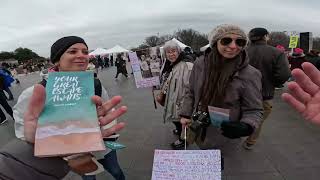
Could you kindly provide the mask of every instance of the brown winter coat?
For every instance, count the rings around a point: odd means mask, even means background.
[[[262,77],[262,94],[264,100],[268,100],[273,99],[275,86],[276,87],[286,82],[289,78],[291,72],[289,68],[289,63],[287,58],[285,54],[276,48],[269,45],[267,45],[265,41],[257,41],[259,42],[252,43],[248,46],[247,50],[250,61],[250,65],[251,65],[261,71]]]
[[[173,67],[172,71],[171,71],[167,81],[170,82],[167,91],[164,109],[164,113],[163,118],[164,118],[164,122],[168,121],[171,122],[179,122],[180,120],[178,112],[181,107],[181,103],[186,93],[185,94],[189,81],[190,74],[192,70],[193,64],[189,62],[181,61]]]

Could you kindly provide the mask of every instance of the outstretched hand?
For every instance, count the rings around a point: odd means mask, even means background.
[[[35,135],[38,121],[38,119],[44,107],[45,103],[46,95],[45,88],[41,85],[35,85],[29,104],[28,109],[24,116],[24,131],[25,137],[28,142],[34,143],[35,139]],[[127,106],[122,106],[112,111],[110,111],[116,107],[121,101],[121,96],[116,96],[105,102],[102,101],[101,97],[97,96],[93,96],[92,99],[95,104],[96,104],[97,108],[97,112],[99,120],[100,126],[103,126],[111,122],[122,115],[127,111]],[[108,129],[102,130],[101,131],[103,137],[107,137],[119,131],[124,128],[125,124],[123,123],[118,123],[112,127]]]
[[[320,71],[314,66],[310,63],[306,62],[302,64],[303,71],[300,69],[294,69],[292,72],[292,76],[295,78],[296,82],[289,82],[288,87],[289,93],[282,93],[282,99],[286,102],[302,115],[306,119],[312,122],[320,125]]]
[[[33,93],[30,100],[28,108],[24,116],[24,133],[26,140],[27,141],[33,143],[34,143],[35,139],[35,135],[38,121],[38,119],[44,107],[45,103],[46,96],[45,89],[42,85],[37,84],[34,87]]]
[[[98,96],[93,96],[92,99],[95,104],[96,104],[97,108],[97,112],[100,125],[102,127],[110,123],[127,112],[127,108],[126,106],[122,106],[116,109],[115,107],[122,101],[122,97],[120,96],[115,96],[110,99],[110,100],[103,102],[102,98]],[[101,132],[103,137],[107,137],[119,131],[124,128],[125,124],[126,123],[121,122],[108,129],[101,129]]]

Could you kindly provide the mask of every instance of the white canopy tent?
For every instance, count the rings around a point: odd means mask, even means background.
[[[118,45],[117,45],[112,48],[106,50],[106,54],[120,53],[124,52],[128,52],[130,51]]]
[[[178,44],[182,50],[186,47],[190,47],[186,45],[175,38],[173,38],[172,41],[176,42]]]
[[[173,41],[176,42],[183,52],[184,48],[189,47],[191,46],[188,46],[181,42],[175,38],[174,38],[169,41]],[[165,53],[163,47],[164,46],[160,47],[160,52],[161,58],[164,62],[165,60]],[[166,63],[161,63],[163,64],[161,68],[161,73],[164,67],[164,64]]]
[[[98,55],[102,55],[107,54],[107,50],[102,48],[97,48],[97,49],[93,51],[90,53],[88,54],[90,55],[94,55],[94,56]]]
[[[182,50],[184,50],[185,47],[191,47],[189,46],[188,46],[181,42],[175,38],[174,38],[169,41],[173,41],[177,43],[181,49]],[[160,48],[160,53],[163,59],[164,59],[164,50],[162,45]]]
[[[210,44],[208,44],[200,48],[200,51],[203,52],[208,48],[210,47]]]

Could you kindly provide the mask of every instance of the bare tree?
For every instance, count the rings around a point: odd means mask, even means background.
[[[160,36],[160,44],[164,44],[166,42],[170,40],[175,36],[168,34],[166,35],[164,35]]]
[[[313,48],[311,49],[315,49],[320,50],[320,37],[316,37],[314,38],[313,39]]]
[[[159,37],[155,35],[151,36],[145,38],[145,42],[139,46],[138,49],[142,49],[148,47],[154,47],[160,45],[161,45],[175,37],[182,42],[187,45],[191,47],[194,51],[198,51],[201,47],[206,45],[208,44],[207,35],[199,33],[199,32],[192,29],[180,29],[177,31],[172,35],[170,34],[163,35]],[[133,48],[133,49],[137,49],[138,48]]]
[[[187,45],[191,46],[191,45],[194,41],[194,39],[197,33],[195,30],[191,29],[180,29],[176,32],[175,33],[175,37],[176,35],[177,39],[181,41]]]
[[[150,47],[154,47],[160,45],[161,43],[160,42],[160,38],[157,36],[153,36],[155,35],[147,37],[145,39],[145,44]]]
[[[10,59],[14,58],[14,53],[12,52],[7,52],[3,51],[1,52],[0,53],[0,59],[3,60]]]
[[[178,40],[179,40],[187,45],[191,47],[195,50],[199,50],[200,48],[201,47],[207,44],[208,44],[207,36],[203,34],[200,34],[199,32],[192,29],[179,29],[178,31],[174,33]]]
[[[193,46],[191,46],[194,50],[199,51],[200,48],[208,44],[209,43],[207,35],[198,33],[195,38],[195,40],[192,45]]]

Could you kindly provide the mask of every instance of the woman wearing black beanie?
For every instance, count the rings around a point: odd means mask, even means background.
[[[31,154],[26,158],[24,163],[34,165],[34,171],[38,170],[49,176],[63,178],[70,169],[82,175],[93,171],[84,171],[84,169],[62,160],[62,158],[52,158],[45,160],[41,158],[35,158],[33,155],[33,146],[35,135],[35,130],[37,126],[37,120],[44,106],[45,98],[45,87],[46,81],[42,81],[42,82],[23,91],[19,97],[17,104],[14,106],[15,128],[15,133],[18,139],[26,141]],[[72,71],[86,71],[89,62],[88,47],[86,43],[82,38],[75,36],[69,36],[58,39],[52,46],[51,49],[50,59],[54,65],[51,71],[57,71],[61,72]],[[124,123],[116,123],[115,119],[122,115],[127,111],[127,107],[123,106],[114,110],[111,110],[122,101],[120,96],[116,96],[109,100],[107,93],[104,87],[100,85],[100,92],[97,93],[95,84],[95,94],[97,95],[92,97],[93,102],[97,105],[97,113],[99,117],[102,135],[106,138],[122,129],[124,127]],[[124,175],[117,161],[116,153],[112,151],[109,153],[104,153],[101,163],[116,179],[124,179]],[[50,179],[35,175],[40,173],[35,171],[32,179]],[[32,172],[26,170],[21,173],[19,169],[19,176],[23,177],[23,173],[30,175]],[[12,151],[22,151],[15,144]],[[94,180],[95,176],[84,176],[85,179],[89,178]],[[11,179],[18,179],[20,178],[14,177]],[[13,159],[20,159],[18,156]],[[45,166],[42,164],[47,161]],[[50,163],[54,160],[55,164]],[[109,124],[108,128],[104,127]],[[17,152],[18,155],[22,153]],[[109,127],[113,124],[112,128]],[[26,152],[22,149],[24,153]]]

